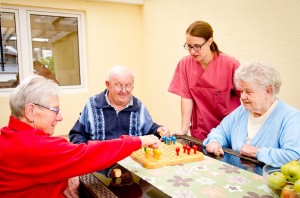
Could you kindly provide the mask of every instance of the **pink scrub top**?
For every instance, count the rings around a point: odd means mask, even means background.
[[[194,104],[193,105],[190,130],[192,136],[199,139],[204,140],[207,136],[211,129],[217,126],[223,118],[240,105],[239,92],[235,90],[233,80],[234,73],[240,64],[236,59],[223,53],[221,53],[213,58],[205,70],[202,68],[200,63],[195,60],[192,56],[187,56],[180,60],[175,71],[174,75],[169,87],[168,91],[188,99],[192,99]]]

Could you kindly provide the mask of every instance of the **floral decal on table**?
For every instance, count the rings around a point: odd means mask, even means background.
[[[196,198],[199,197],[192,192],[187,190],[176,190],[172,196],[172,198]]]
[[[274,196],[267,195],[263,195],[261,196],[254,192],[247,192],[248,195],[246,196],[241,197],[244,198],[271,198]]]
[[[237,183],[241,185],[247,185],[251,183],[252,182],[248,179],[242,176],[230,176],[229,178],[228,176],[228,181],[230,182]]]
[[[191,178],[183,178],[179,176],[176,176],[175,174],[174,179],[168,179],[167,182],[169,182],[173,183],[174,188],[175,187],[179,187],[181,186],[186,187],[190,186],[188,182],[190,182],[194,180]]]
[[[201,185],[212,185],[217,182],[212,179],[207,177],[198,177],[196,180],[196,182],[200,184]]]
[[[225,185],[224,188],[228,190],[230,192],[234,192],[243,191],[240,186],[236,185]]]
[[[217,169],[224,170],[225,170],[226,173],[235,173],[240,174],[241,173],[240,170],[242,170],[238,168],[227,164],[223,164],[223,165],[224,166]]]

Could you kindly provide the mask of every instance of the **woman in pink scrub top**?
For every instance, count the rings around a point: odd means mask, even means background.
[[[211,129],[217,126],[223,118],[240,105],[239,95],[234,86],[233,79],[234,73],[240,64],[236,59],[221,52],[213,39],[213,30],[209,24],[203,21],[196,21],[190,25],[186,31],[186,42],[183,47],[188,50],[190,55],[182,58],[179,62],[170,85],[168,91],[181,96],[181,130],[175,134],[182,135],[187,134],[189,130],[192,136],[199,139],[204,140],[207,136]]]

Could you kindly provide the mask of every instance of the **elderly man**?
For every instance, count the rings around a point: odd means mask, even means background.
[[[150,134],[153,134],[159,137],[162,136],[169,136],[169,130],[165,127],[154,123],[147,109],[140,100],[133,96],[132,95],[132,91],[134,87],[134,76],[131,70],[124,66],[116,65],[109,70],[107,81],[105,82],[107,89],[100,93],[94,96],[90,97],[83,110],[79,118],[71,130],[69,134],[70,141],[74,143],[85,143],[91,140],[106,140],[118,138],[122,135],[139,136]]]
[[[274,67],[258,62],[249,62],[239,67],[236,71],[234,77],[235,86],[241,91],[241,99],[242,105],[230,114],[215,128],[211,132],[203,142],[208,152],[223,154],[222,147],[231,148],[238,151],[243,155],[255,158],[267,164],[276,163],[284,164],[292,160],[299,159],[300,155],[300,111],[278,99],[275,95],[279,93],[281,83],[279,74]]]

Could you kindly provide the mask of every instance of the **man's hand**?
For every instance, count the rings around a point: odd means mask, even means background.
[[[79,181],[79,177],[77,176],[78,177],[69,178],[68,181],[68,185],[67,189],[63,190],[65,191],[63,192],[66,198],[79,198],[79,191],[78,191],[80,183]]]
[[[214,141],[210,142],[210,143],[206,145],[206,150],[211,153],[214,153],[216,155],[224,155],[224,152],[220,144],[221,143],[215,142],[217,141]]]
[[[161,126],[163,127],[159,127],[157,130],[158,134],[162,137],[165,136],[166,137],[170,136],[170,132],[167,127]]]

